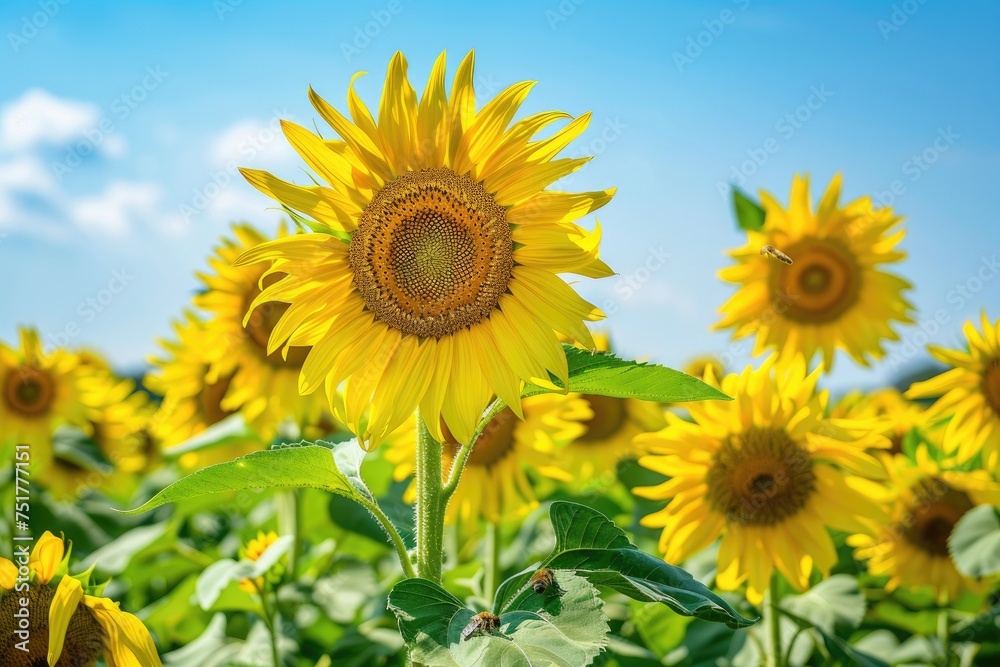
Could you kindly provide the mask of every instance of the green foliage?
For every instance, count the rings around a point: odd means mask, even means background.
[[[990,505],[981,505],[970,510],[958,521],[948,540],[948,548],[959,572],[968,577],[979,578],[990,576],[1000,572],[1000,510]]]
[[[347,497],[363,504],[373,503],[374,499],[360,476],[360,464],[365,452],[353,441],[333,444],[319,442],[315,444],[303,443],[252,453],[231,461],[210,466],[184,477],[161,491],[140,507],[123,512],[130,515],[146,512],[166,504],[206,495],[234,491],[265,488],[316,488]]]
[[[491,634],[475,635],[463,640],[460,635],[476,614],[438,585],[422,579],[408,579],[397,584],[390,593],[389,606],[398,618],[400,631],[414,661],[427,667],[477,667],[483,665],[502,665],[506,667],[583,667],[590,664],[606,644],[609,628],[597,590],[584,579],[569,572],[556,572],[559,589],[551,588],[539,595],[529,588],[519,592],[499,617],[499,628]]]
[[[585,506],[566,502],[554,502],[549,510],[556,537],[556,546],[539,567],[574,571],[595,585],[610,588],[635,600],[662,603],[680,614],[723,623],[735,628],[750,626],[756,622],[741,615],[728,603],[686,572],[636,548],[622,530],[600,513]],[[495,599],[494,610],[505,610],[532,575],[532,568],[510,578],[500,586]]]
[[[748,231],[755,231],[760,229],[764,226],[766,214],[759,204],[751,199],[737,187],[733,185],[732,194],[732,198],[735,216],[739,228]]]

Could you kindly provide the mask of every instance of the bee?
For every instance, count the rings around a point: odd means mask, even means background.
[[[460,636],[463,641],[475,635],[480,635],[493,634],[491,633],[500,627],[500,620],[498,616],[488,611],[477,613],[462,631]]]
[[[760,254],[766,256],[769,258],[772,256],[776,258],[784,264],[790,265],[794,262],[790,257],[773,246],[769,245],[765,245],[760,249]]]
[[[544,593],[549,587],[553,587],[558,591],[558,585],[555,579],[555,574],[551,569],[545,568],[541,568],[534,573],[530,579],[529,583],[533,589],[535,593],[540,594]]]

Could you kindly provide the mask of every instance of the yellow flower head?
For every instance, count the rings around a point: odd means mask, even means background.
[[[243,554],[244,558],[255,562],[259,559],[266,549],[275,543],[279,539],[277,533],[273,531],[266,533],[259,531],[257,537],[249,541],[245,546],[243,550]],[[265,582],[263,577],[259,577],[255,579],[242,579],[239,583],[240,588],[246,592],[251,594],[260,592],[263,588]]]
[[[634,440],[637,435],[661,429],[665,425],[662,407],[654,402],[589,394],[577,395],[586,402],[590,415],[583,419],[584,432],[559,449],[557,479],[586,483],[592,480],[614,481],[617,466],[620,461],[635,457],[638,453],[634,446]],[[594,332],[594,341],[598,351],[612,351],[608,335],[603,332]]]
[[[794,177],[788,209],[783,208],[769,193],[760,192],[766,216],[763,229],[748,232],[748,244],[729,253],[737,263],[720,271],[719,278],[740,285],[740,289],[719,309],[723,316],[714,329],[734,329],[734,338],[756,335],[754,355],[773,348],[786,356],[802,353],[808,361],[819,351],[827,368],[831,368],[836,348],[844,349],[860,365],[868,365],[867,355],[877,359],[884,356],[882,340],[898,340],[892,322],[911,323],[912,306],[901,294],[911,286],[902,278],[879,270],[877,266],[902,260],[906,254],[896,249],[906,232],[892,229],[902,221],[890,208],[874,209],[869,196],[840,207],[841,175],[835,175],[815,211],[811,205],[808,178]],[[761,254],[762,247],[770,245],[792,258],[790,266]]]
[[[93,665],[102,655],[109,666],[162,667],[156,648],[148,631],[134,615],[121,611],[117,602],[86,594],[81,580],[64,573],[55,588],[51,583],[65,555],[64,542],[47,531],[35,544],[28,565],[35,576],[33,583],[14,595],[0,595],[0,636],[14,638],[16,605],[20,607],[22,599],[27,599],[30,618],[48,617],[48,624],[34,625],[26,653],[9,640],[0,645],[0,665],[48,665],[52,667],[69,667],[73,665]],[[7,578],[17,570],[10,561],[0,558],[0,586],[8,590],[13,587],[13,580]]]
[[[212,339],[203,320],[193,313],[185,312],[183,321],[174,324],[176,339],[160,341],[167,356],[149,359],[155,367],[145,378],[146,387],[163,396],[161,405],[150,421],[149,430],[153,440],[166,450],[187,440],[234,413],[241,406],[224,403],[233,375],[222,375],[212,369],[213,360],[209,353],[212,347]],[[184,469],[194,469],[233,458],[261,448],[261,442],[247,441],[235,445],[184,454],[178,459]]]
[[[659,543],[667,561],[678,564],[723,536],[718,558],[718,587],[733,591],[746,581],[748,600],[758,604],[776,568],[798,590],[805,590],[814,571],[826,574],[838,559],[827,527],[860,532],[875,530],[882,515],[876,500],[878,487],[858,474],[878,477],[884,473],[877,461],[864,451],[869,447],[887,447],[887,439],[852,421],[824,419],[828,393],[815,391],[820,369],[808,375],[802,357],[778,366],[773,355],[756,370],[748,367],[743,373],[726,376],[719,384],[709,371],[705,379],[735,399],[731,402],[711,401],[687,404],[692,422],[668,413],[666,428],[657,433],[639,436],[640,446],[653,453],[640,459],[642,466],[672,478],[657,486],[633,489],[638,496],[669,501],[665,508],[642,519],[643,525],[664,529]]]
[[[524,399],[521,404],[524,420],[519,419],[509,407],[498,413],[490,422],[476,441],[463,473],[458,487],[448,506],[446,521],[453,524],[459,518],[466,526],[482,519],[493,522],[521,518],[538,504],[533,483],[528,474],[529,469],[553,479],[566,480],[572,479],[561,459],[562,446],[586,432],[582,421],[592,415],[585,400],[575,395],[544,394]],[[387,441],[386,459],[396,465],[394,476],[397,481],[408,479],[415,470],[416,444],[412,429],[402,428]],[[448,474],[460,444],[444,426],[444,475]],[[415,496],[412,485],[408,492],[408,499],[412,500]]]
[[[0,451],[16,444],[27,444],[31,446],[32,464],[41,467],[46,465],[52,458],[51,434],[60,424],[87,425],[87,409],[80,397],[80,381],[89,371],[78,356],[59,348],[45,354],[37,331],[30,329],[20,329],[20,348],[12,348],[0,341]]]
[[[515,83],[476,111],[471,51],[459,66],[449,95],[445,90],[445,56],[442,52],[419,99],[407,79],[407,62],[400,52],[391,59],[376,119],[349,85],[347,118],[311,90],[309,99],[341,138],[328,141],[291,122],[281,123],[289,142],[325,184],[298,187],[259,170],[242,170],[249,182],[289,210],[312,218],[306,224],[325,233],[299,234],[262,244],[244,254],[238,263],[273,262],[264,276],[281,275],[250,306],[274,300],[289,305],[272,333],[272,346],[312,347],[302,370],[299,391],[309,394],[323,385],[332,404],[336,389],[345,382],[341,417],[368,448],[379,443],[419,407],[434,438],[443,439],[442,422],[459,442],[469,442],[483,409],[495,393],[520,413],[519,390],[524,381],[555,388],[549,373],[565,382],[569,371],[557,334],[591,343],[584,322],[604,317],[598,309],[580,298],[559,274],[606,277],[612,272],[598,257],[600,226],[591,233],[573,222],[609,202],[614,190],[579,193],[553,192],[545,188],[585,164],[590,158],[555,158],[588,125],[590,114],[573,119],[563,112],[541,112],[511,123],[534,83]],[[563,118],[569,122],[546,138],[535,138],[542,129]]]
[[[270,336],[288,308],[286,303],[268,302],[250,308],[262,289],[276,282],[282,274],[272,273],[264,277],[265,267],[260,264],[236,267],[231,265],[240,254],[270,240],[248,224],[233,225],[233,238],[224,239],[209,262],[213,272],[198,274],[207,289],[196,297],[194,303],[214,316],[205,325],[212,344],[207,352],[212,361],[212,376],[231,378],[221,405],[224,410],[240,410],[248,423],[252,424],[265,440],[270,440],[283,421],[288,420],[300,427],[318,423],[326,408],[322,395],[299,396],[298,379],[309,347],[290,347],[280,351],[277,339]],[[287,237],[287,231],[282,224],[277,238]]]
[[[931,415],[938,418],[952,417],[945,429],[943,447],[949,453],[956,453],[959,461],[966,461],[982,451],[984,464],[989,469],[1000,469],[1000,320],[991,324],[984,310],[981,315],[981,333],[971,321],[965,323],[963,330],[969,344],[969,352],[930,346],[929,350],[934,357],[953,368],[930,380],[915,383],[906,394],[910,398],[940,397],[929,410]]]
[[[831,411],[831,417],[867,421],[890,441],[890,448],[873,453],[891,456],[902,452],[903,440],[915,429],[919,430],[920,435],[926,438],[936,436],[935,422],[925,408],[919,404],[908,400],[897,389],[883,389],[872,393],[852,392],[843,397]]]
[[[890,577],[887,586],[889,590],[899,587],[929,587],[942,605],[954,600],[963,592],[984,593],[989,590],[989,581],[967,578],[957,571],[948,551],[948,540],[956,524],[967,511],[981,504],[1000,506],[1000,486],[984,471],[963,471],[955,468],[954,462],[936,462],[930,457],[931,449],[921,444],[914,459],[895,454],[889,467],[890,479],[891,520],[883,525],[877,533],[852,535],[847,542],[856,548],[856,557],[868,560],[869,572]]]

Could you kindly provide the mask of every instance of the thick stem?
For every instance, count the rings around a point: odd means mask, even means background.
[[[417,490],[416,513],[417,543],[417,570],[420,577],[437,583],[441,581],[443,554],[444,510],[446,503],[442,493],[442,445],[431,436],[422,415],[417,411],[417,424],[416,482]]]
[[[777,576],[772,574],[769,590],[767,595],[768,599],[768,611],[770,630],[770,639],[771,655],[768,664],[774,667],[783,667],[780,620],[780,595]]]
[[[487,562],[487,574],[485,586],[485,591],[488,598],[492,601],[494,598],[496,590],[499,584],[501,572],[500,558],[502,545],[501,534],[501,529],[499,521],[491,521],[488,526],[488,548],[489,554]]]
[[[377,503],[372,502],[363,504],[379,523],[387,534],[395,549],[405,577],[412,578],[417,576],[407,549],[403,539],[389,518]]]
[[[289,578],[293,581],[297,580],[299,563],[301,558],[302,550],[301,505],[301,489],[291,489],[284,491],[280,491],[275,498],[279,533],[283,535],[289,535],[293,537],[293,542],[289,560]]]

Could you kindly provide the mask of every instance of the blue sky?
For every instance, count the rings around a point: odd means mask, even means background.
[[[840,387],[881,383],[921,362],[923,342],[956,343],[961,323],[983,308],[1000,317],[1000,283],[988,267],[1000,250],[995,194],[1000,168],[1000,51],[995,38],[1000,6],[991,2],[885,1],[818,3],[736,1],[649,3],[578,0],[505,3],[502,9],[480,4],[402,0],[342,3],[235,0],[149,3],[5,2],[0,10],[0,285],[0,339],[12,340],[20,323],[38,326],[48,342],[98,347],[124,369],[138,368],[198,286],[194,275],[231,220],[245,220],[271,230],[278,219],[268,200],[230,172],[235,165],[269,168],[294,181],[304,178],[294,155],[274,130],[279,116],[310,126],[316,118],[304,94],[310,84],[342,109],[350,75],[365,70],[358,89],[374,109],[391,53],[402,49],[410,62],[410,80],[421,90],[434,57],[446,48],[452,70],[467,49],[476,48],[479,100],[520,79],[540,81],[523,109],[594,113],[592,126],[568,154],[596,153],[598,157],[565,183],[568,189],[620,188],[614,201],[600,212],[604,257],[621,275],[580,285],[581,292],[606,309],[613,338],[622,353],[676,365],[701,352],[724,357],[734,365],[746,363],[748,346],[707,331],[731,288],[714,277],[726,261],[721,251],[742,243],[719,187],[737,178],[749,192],[763,187],[785,201],[793,173],[810,172],[815,193],[839,170],[847,197],[874,194],[906,217],[908,258],[897,270],[913,282],[922,326],[905,329],[887,361],[868,371],[839,356],[832,382]]]

